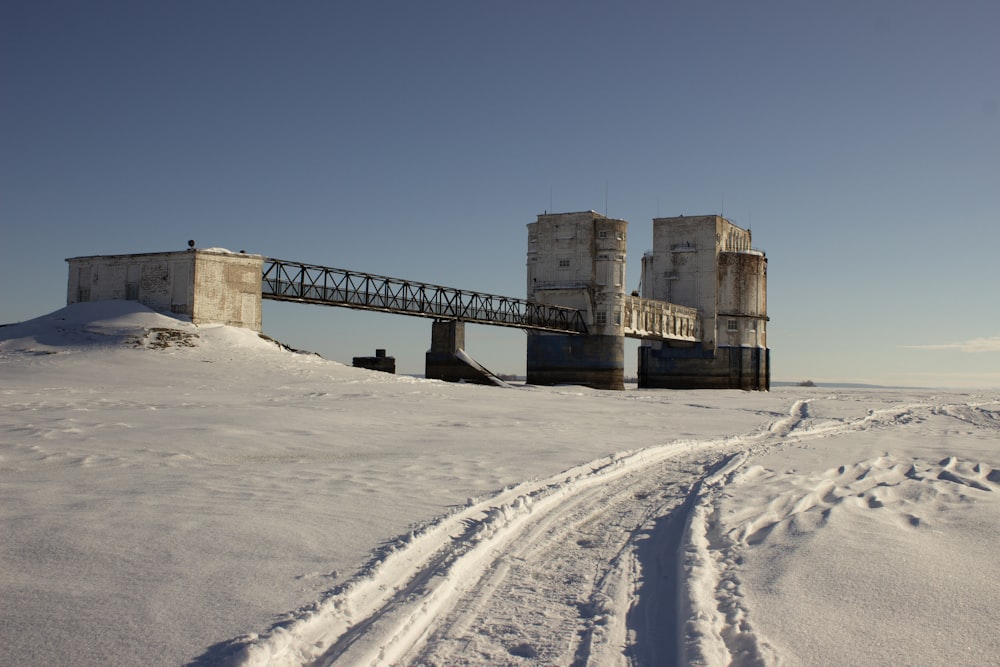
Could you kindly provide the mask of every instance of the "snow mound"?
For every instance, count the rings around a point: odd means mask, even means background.
[[[0,327],[0,355],[44,355],[98,348],[140,348],[159,349],[193,347],[207,343],[235,347],[273,347],[272,343],[263,340],[260,335],[249,330],[219,325],[194,325],[187,316],[174,316],[156,312],[135,301],[119,300],[72,304],[43,316],[24,322]]]

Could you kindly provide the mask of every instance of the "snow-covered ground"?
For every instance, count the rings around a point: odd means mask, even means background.
[[[596,392],[587,389],[456,385],[364,371],[288,350],[245,330],[194,326],[124,302],[75,305],[34,321],[0,328],[0,665],[344,664],[476,665],[589,664],[982,665],[1000,661],[1000,393],[878,389],[778,388],[769,393],[660,391]]]

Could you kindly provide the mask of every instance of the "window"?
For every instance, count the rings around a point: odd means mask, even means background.
[[[738,331],[738,325],[737,320],[733,319],[729,319],[727,322],[727,331],[734,332]]]
[[[559,267],[562,268],[568,268],[570,265],[570,260],[568,259],[560,259],[559,262]]]
[[[755,320],[751,320],[750,323],[750,330],[755,332],[756,330],[757,332],[757,321]]]
[[[595,314],[595,324],[601,326],[607,324],[607,313],[604,311],[597,311]]]
[[[606,239],[608,235],[607,231],[606,230],[602,230],[598,232],[598,238],[602,239]]]

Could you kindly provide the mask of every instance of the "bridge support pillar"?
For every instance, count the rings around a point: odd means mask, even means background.
[[[624,390],[624,336],[606,335],[575,336],[541,333],[529,333],[527,337],[527,384],[552,385],[572,384],[607,390]]]
[[[454,382],[463,382],[481,384],[501,384],[498,378],[470,358],[465,352],[465,322],[450,320],[435,320],[432,324],[432,344],[425,356],[425,378]]]

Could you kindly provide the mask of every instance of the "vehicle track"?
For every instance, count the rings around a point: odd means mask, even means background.
[[[447,613],[436,620],[425,641],[404,657],[404,663],[415,665],[466,665],[499,664],[518,658],[531,658],[546,664],[587,664],[592,654],[609,639],[608,627],[617,627],[624,643],[625,618],[612,617],[627,609],[627,595],[633,561],[630,552],[655,520],[683,504],[690,490],[688,481],[703,474],[705,454],[697,453],[660,463],[572,495],[526,527],[505,552],[495,554],[485,573]]]
[[[681,535],[691,538],[692,517],[726,484],[717,467],[726,462],[727,476],[751,453],[779,443],[821,438],[849,431],[900,425],[928,406],[900,405],[841,422],[812,420],[807,401],[796,401],[787,416],[762,425],[758,430],[718,440],[673,443],[605,457],[545,480],[527,482],[467,508],[406,539],[348,585],[263,639],[251,642],[238,657],[239,664],[300,665],[449,665],[524,664],[524,659],[547,664],[646,664],[651,656],[681,655],[676,606],[649,600],[677,600],[676,582],[690,565],[691,553],[684,554]],[[655,538],[656,563],[642,547]]]

